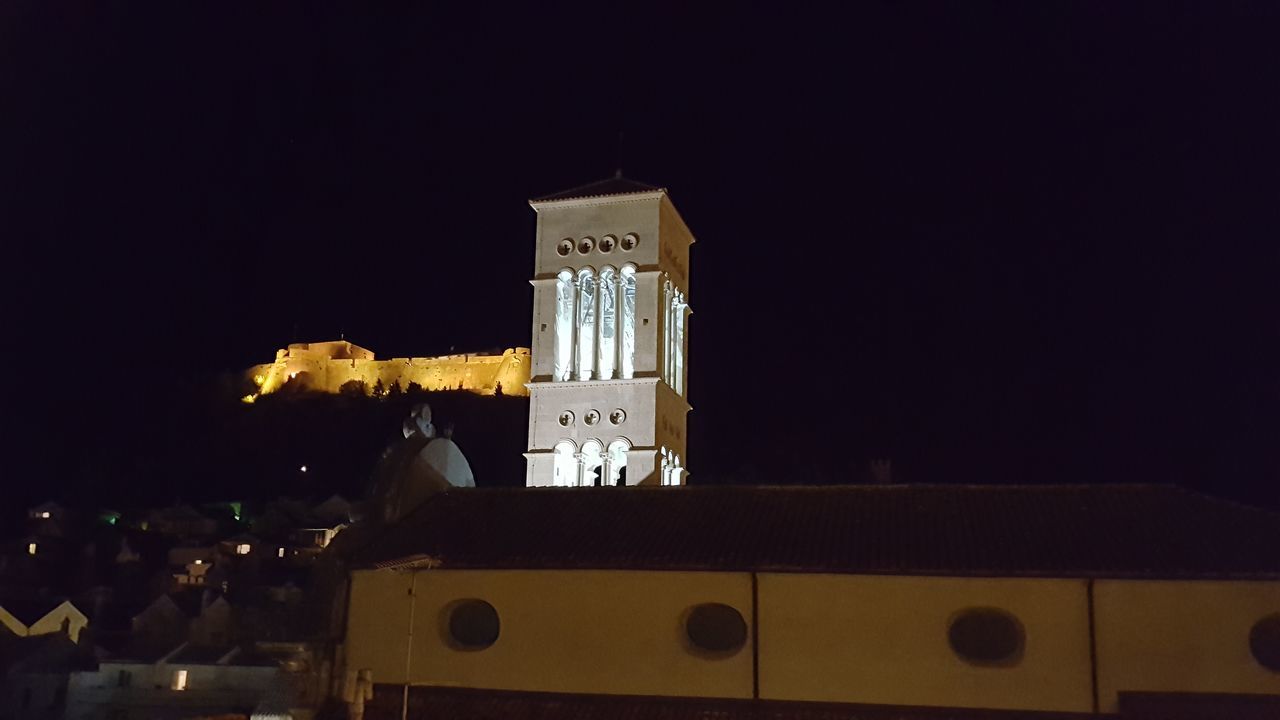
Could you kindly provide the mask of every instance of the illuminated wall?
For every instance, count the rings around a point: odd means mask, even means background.
[[[688,468],[685,431],[689,406],[684,391],[687,366],[688,330],[683,323],[678,331],[669,319],[677,316],[667,307],[671,287],[687,294],[690,247],[695,240],[664,190],[532,201],[537,217],[532,335],[532,384],[526,486],[557,485],[555,448],[572,446],[576,455],[590,456],[589,448],[626,440],[626,485],[662,485],[661,450],[680,456],[683,467]],[[583,295],[583,279],[607,275],[634,277],[633,348],[621,351],[625,331],[610,341],[602,330],[605,316],[598,282],[593,294]],[[617,364],[602,360],[613,355],[590,351],[606,341],[619,344]],[[618,412],[627,418],[622,424],[608,421]],[[680,308],[681,323],[688,319],[688,308]],[[617,328],[627,328],[618,309]],[[668,336],[681,339],[679,353]]]
[[[1251,656],[1248,639],[1254,623],[1268,614],[1280,612],[1280,583],[1232,581],[1134,581],[1100,580],[1095,584],[1095,599],[1101,710],[1115,713],[1120,691],[1177,692],[1255,693],[1280,694],[1280,673],[1266,669]]]
[[[528,395],[525,385],[529,379],[529,350],[525,348],[506,349],[502,354],[463,354],[429,357],[376,360],[373,352],[344,341],[320,343],[297,343],[278,351],[275,362],[250,367],[244,374],[258,389],[258,395],[276,392],[287,383],[297,383],[308,390],[336,393],[346,384],[355,381],[363,384],[365,392],[372,392],[379,382],[385,390],[397,384],[406,390],[412,382],[427,391],[465,390],[481,394]]]
[[[353,572],[345,670],[370,669],[377,684],[412,684],[569,693],[752,698],[753,669],[760,699],[1091,713],[1096,698],[1102,712],[1115,712],[1120,691],[1280,694],[1280,673],[1265,668],[1250,655],[1249,629],[1261,618],[1280,609],[1280,582],[1098,580],[1094,590],[1094,627],[1091,635],[1089,580],[1066,578],[998,578],[758,573],[753,598],[751,572],[430,569],[411,572],[364,570]],[[961,657],[949,638],[953,620],[976,608],[996,608],[1015,619],[1024,641],[1012,661],[986,664]],[[716,602],[737,609],[747,625],[747,642],[733,651],[713,657],[691,648],[684,624],[692,607]],[[458,649],[448,640],[450,608],[469,598],[491,603],[501,622],[496,642],[482,649]]]
[[[533,691],[751,698],[752,676],[750,647],[725,658],[705,658],[687,650],[681,620],[686,609],[701,602],[720,601],[749,612],[751,601],[750,576],[743,574],[680,572],[574,571],[453,571],[416,572],[412,657],[405,658],[410,618],[408,592],[412,573],[361,570],[353,574],[347,649],[348,669],[372,668],[374,683],[403,683],[407,666],[411,683]],[[485,650],[458,650],[447,641],[447,610],[454,601],[478,597],[494,605],[502,622],[499,641]]]
[[[803,574],[767,574],[759,578],[761,636],[760,693],[772,699],[1089,712],[1092,704],[1086,581],[1053,579],[901,577]],[[1022,623],[1027,637],[1024,654],[1016,664],[1006,667],[978,667],[958,657],[948,645],[948,624],[957,611],[973,607],[996,607],[1009,611]]]

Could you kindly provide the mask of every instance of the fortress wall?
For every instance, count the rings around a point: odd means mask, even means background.
[[[452,390],[460,389],[488,395],[495,394],[500,382],[503,395],[528,395],[525,384],[529,379],[529,350],[525,348],[507,349],[502,355],[484,355],[466,354],[419,358],[396,358],[385,360],[361,359],[333,359],[307,352],[291,353],[274,363],[253,366],[245,372],[250,381],[261,376],[260,392],[264,394],[276,391],[295,373],[306,373],[300,378],[310,390],[337,393],[344,384],[354,380],[363,382],[369,392],[380,382],[386,391],[396,384],[405,390],[412,382],[429,391]]]

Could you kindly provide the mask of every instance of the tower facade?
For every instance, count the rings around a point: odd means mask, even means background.
[[[690,407],[686,399],[689,303],[689,249],[694,240],[665,190],[617,177],[530,201],[537,217],[531,357],[530,406],[526,485],[536,486],[683,485],[687,465],[686,420]]]

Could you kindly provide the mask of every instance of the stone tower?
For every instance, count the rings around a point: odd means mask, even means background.
[[[684,485],[686,473],[686,416],[691,408],[686,401],[689,249],[694,240],[664,189],[617,177],[530,201],[537,214],[533,315],[527,486]]]

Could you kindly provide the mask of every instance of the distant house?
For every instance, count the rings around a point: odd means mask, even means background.
[[[311,509],[311,514],[323,524],[334,526],[350,521],[351,504],[340,495],[335,494]]]
[[[189,586],[204,586],[207,582],[216,557],[214,548],[204,545],[184,545],[171,548],[168,553],[168,561],[174,580],[174,590]]]
[[[70,672],[93,668],[93,658],[87,647],[77,644],[62,634],[47,634],[38,636],[13,639],[0,649],[0,716],[9,720],[44,720],[62,717]]]
[[[207,517],[188,505],[178,505],[154,511],[147,518],[147,529],[153,530],[162,534],[180,537],[195,538],[213,536],[217,531],[217,522],[213,519]]]
[[[37,537],[62,537],[64,534],[67,515],[65,508],[55,502],[49,501],[27,509],[27,525],[29,533]]]
[[[53,501],[46,501],[46,502],[28,509],[28,518],[37,520],[42,519],[60,521],[64,519],[66,513],[65,508]]]
[[[127,538],[123,538],[121,542],[120,548],[115,558],[115,564],[125,564],[138,562],[140,559],[140,555],[130,544]]]
[[[24,598],[10,600],[0,605],[0,624],[10,633],[19,637],[37,636],[61,632],[67,635],[72,642],[78,642],[81,631],[88,625],[88,618],[68,600],[57,598],[49,599]]]
[[[141,655],[189,641],[206,645],[227,643],[232,636],[232,618],[231,607],[221,595],[211,590],[187,590],[182,592],[161,595],[132,619],[133,654]]]
[[[241,534],[225,539],[218,543],[218,549],[221,554],[229,556],[248,556],[252,554],[258,554],[262,545],[261,541],[257,538],[248,534]]]
[[[69,677],[65,718],[69,720],[108,720],[116,718],[160,718],[205,716],[223,714],[253,716],[255,709],[282,696],[287,697],[286,677],[274,660],[233,646],[204,646],[191,643],[184,643],[154,659],[139,658],[102,662],[95,671],[74,672]],[[286,700],[286,713],[274,717],[289,717]]]
[[[278,557],[285,558],[297,564],[308,564],[326,548],[337,534],[347,527],[344,523],[331,527],[322,527],[302,528],[294,531],[292,535],[292,547],[281,546],[277,551]]]

